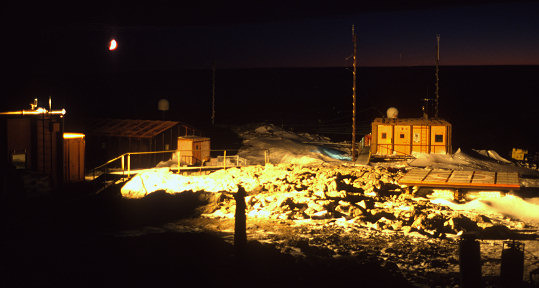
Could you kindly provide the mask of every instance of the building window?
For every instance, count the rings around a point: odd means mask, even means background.
[[[387,135],[384,131],[381,135],[382,140],[383,139],[386,139],[387,137]]]
[[[12,154],[12,163],[15,167],[17,169],[25,169],[26,167],[26,154]]]
[[[443,135],[441,134],[435,134],[435,142],[438,143],[442,143],[443,141]]]
[[[401,140],[402,139],[406,138],[405,137],[405,136],[402,132],[400,135]]]

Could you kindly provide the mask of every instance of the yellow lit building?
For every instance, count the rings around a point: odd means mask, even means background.
[[[444,120],[440,119],[410,118],[376,118],[372,123],[372,141],[370,149],[371,155],[376,156],[389,156],[404,157],[409,156],[415,153],[442,154],[452,154],[451,141],[451,131],[452,127],[450,123]]]

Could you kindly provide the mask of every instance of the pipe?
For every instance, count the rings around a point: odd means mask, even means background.
[[[16,111],[0,112],[0,115],[23,115],[21,116],[28,115],[43,115],[47,114],[52,115],[60,115],[62,116],[66,114],[66,110],[65,109],[59,110],[55,110],[49,111],[43,108],[38,108],[35,110],[24,110]]]

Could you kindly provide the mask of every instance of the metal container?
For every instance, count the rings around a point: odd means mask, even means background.
[[[78,133],[63,133],[64,147],[64,182],[69,183],[80,182],[84,180],[85,174],[85,135]]]

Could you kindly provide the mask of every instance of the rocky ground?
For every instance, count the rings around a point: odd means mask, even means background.
[[[517,237],[525,245],[523,287],[530,287],[528,273],[538,266],[539,245],[536,237],[537,223],[486,210],[456,209],[462,205],[451,201],[452,194],[441,191],[418,191],[399,185],[398,181],[405,168],[370,166],[317,165],[313,166],[283,164],[226,169],[200,176],[186,176],[165,190],[151,190],[143,197],[132,199],[122,197],[121,182],[98,194],[83,191],[95,191],[95,187],[78,186],[66,187],[67,191],[47,198],[3,203],[4,235],[0,242],[2,257],[0,275],[1,287],[55,287],[64,286],[89,287],[122,286],[149,287],[177,286],[193,278],[201,286],[270,287],[342,286],[393,287],[460,287],[459,258],[459,241],[462,234],[474,234],[481,244],[482,280],[485,287],[500,287],[500,266],[504,240]],[[243,254],[234,249],[234,239],[236,203],[234,196],[240,188],[245,190],[247,244]]]
[[[229,191],[204,193],[207,204],[199,208],[202,216],[170,224],[164,231],[182,230],[186,227],[197,227],[199,231],[227,233],[225,238],[232,244],[236,203],[233,195],[240,185],[246,192],[247,237],[250,241],[269,245],[284,254],[290,255],[297,261],[317,262],[326,259],[353,259],[361,264],[376,263],[387,273],[404,277],[409,284],[420,287],[455,287],[460,285],[458,244],[462,234],[473,234],[481,243],[483,281],[486,287],[498,287],[503,241],[510,238],[519,238],[526,246],[524,279],[528,281],[528,272],[537,266],[539,247],[535,239],[537,226],[496,213],[479,213],[471,210],[457,211],[439,203],[440,198],[453,196],[435,191],[417,191],[398,184],[398,180],[404,173],[403,169],[378,166],[305,166],[284,164],[227,169],[214,173],[213,177],[233,182],[227,184]],[[127,231],[126,233],[143,233],[147,232]]]

